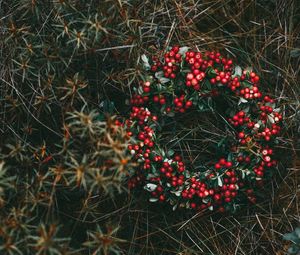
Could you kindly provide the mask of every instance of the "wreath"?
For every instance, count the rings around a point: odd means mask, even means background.
[[[201,210],[208,209],[222,212],[235,210],[247,201],[255,203],[260,190],[267,179],[270,179],[277,164],[274,154],[274,146],[278,141],[277,137],[281,129],[282,116],[279,109],[275,105],[275,100],[260,91],[260,77],[249,68],[244,70],[234,64],[232,59],[223,56],[217,52],[210,52],[202,53],[198,51],[194,51],[187,47],[174,46],[160,57],[155,56],[149,59],[144,54],[141,58],[146,72],[130,100],[131,110],[125,125],[132,142],[128,147],[134,161],[138,162],[139,166],[131,175],[127,184],[131,190],[141,185],[149,192],[149,199],[152,203],[157,201],[170,203],[174,209],[180,207]],[[165,147],[165,143],[161,144],[161,131],[168,120],[175,122],[179,115],[184,115],[190,112],[197,114],[204,114],[211,112],[219,116],[228,135],[224,136],[216,145],[222,148],[220,157],[214,157],[215,161],[204,162],[196,169],[190,166],[191,162],[186,160],[179,153]],[[219,114],[220,103],[223,113]]]

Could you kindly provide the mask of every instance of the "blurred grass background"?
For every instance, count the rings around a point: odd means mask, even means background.
[[[88,0],[53,0],[49,1],[33,0],[0,0],[0,133],[0,156],[1,160],[0,183],[0,254],[218,254],[285,254],[289,243],[282,240],[282,235],[299,225],[299,154],[300,32],[300,2],[296,0],[233,0],[198,1],[194,0]],[[123,130],[116,126],[108,114],[126,114],[128,107],[125,103],[125,98],[130,98],[133,86],[137,83],[142,72],[139,64],[141,55],[159,53],[173,44],[185,45],[201,50],[218,50],[231,57],[242,66],[250,66],[261,75],[263,90],[278,98],[284,114],[285,126],[279,147],[283,156],[276,180],[267,189],[269,196],[256,205],[239,211],[237,215],[195,215],[190,212],[172,212],[169,207],[153,205],[134,199],[127,193],[122,181],[132,164],[124,149],[128,141]]]

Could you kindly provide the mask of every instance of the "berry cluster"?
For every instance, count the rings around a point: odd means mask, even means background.
[[[162,65],[163,64],[159,61],[158,57],[154,56],[152,57],[153,65],[151,67],[151,71],[154,72],[158,71],[158,70]]]
[[[280,133],[281,127],[275,124],[274,125],[273,123],[271,128],[267,128],[269,127],[264,128],[262,132],[258,133],[258,137],[262,137],[265,141],[270,141],[272,137],[275,137]]]
[[[198,69],[194,69],[193,72],[188,73],[186,76],[186,86],[188,87],[192,87],[196,90],[200,90],[200,83],[205,77],[205,73],[201,71]]]
[[[215,165],[215,169],[218,170],[222,168],[231,168],[232,166],[232,162],[230,161],[226,161],[226,160],[225,158],[221,158]]]
[[[221,72],[217,72],[215,69],[216,74],[215,78],[211,78],[210,81],[211,84],[222,83],[220,84],[225,85],[227,84],[229,87],[229,84],[232,84],[231,77],[231,76],[230,72],[226,72],[226,73],[222,71]],[[231,89],[233,90],[233,85],[231,85]]]
[[[132,108],[129,117],[125,123],[128,136],[134,138],[128,148],[139,167],[130,176],[128,183],[129,188],[134,188],[141,185],[149,192],[150,201],[168,202],[176,207],[182,207],[200,210],[218,210],[222,212],[235,209],[236,205],[243,204],[246,197],[251,203],[256,203],[256,194],[266,178],[277,163],[275,156],[273,145],[281,129],[282,116],[275,107],[275,100],[259,91],[258,87],[260,79],[256,73],[244,70],[240,74],[235,71],[237,67],[233,65],[233,60],[225,57],[216,52],[209,52],[203,53],[189,50],[185,47],[175,46],[165,53],[161,60],[157,57],[152,58],[151,72],[139,86],[130,101]],[[183,114],[191,109],[202,109],[208,98],[216,98],[227,101],[232,109],[228,109],[228,115],[223,118],[228,120],[224,125],[230,125],[235,131],[229,147],[233,148],[227,154],[213,162],[203,163],[203,170],[192,173],[180,155],[171,155],[160,145],[158,133],[165,117],[175,116]],[[166,80],[163,84],[160,79],[162,73]],[[207,84],[215,85],[208,90]]]
[[[227,71],[231,71],[233,66],[233,60],[228,58],[228,59],[223,56],[218,52],[206,52],[206,54],[205,54],[209,60],[208,61],[209,65],[214,65],[212,64],[219,65],[215,72],[217,72],[220,70]]]
[[[150,87],[151,83],[149,81],[145,81],[147,82],[144,82],[142,86],[143,92],[148,93],[150,92],[151,88]]]
[[[235,77],[227,83],[229,88],[233,91],[234,91],[239,88],[240,88],[241,84],[239,78],[237,77]],[[216,80],[217,79],[213,78],[215,80],[211,81],[213,80],[209,81],[213,84],[217,83],[216,82]]]
[[[191,100],[185,100],[185,95],[183,94],[178,97],[175,97],[173,101],[174,103],[174,108],[175,106],[174,110],[179,112],[184,113],[187,109],[191,108],[193,104]]]
[[[154,95],[153,98],[153,102],[158,103],[161,105],[165,105],[166,103],[166,98],[162,95]]]
[[[246,116],[245,112],[244,111],[240,111],[233,116],[233,117],[228,119],[231,124],[235,126],[235,127],[245,125],[243,124],[251,123],[250,120],[250,118]]]
[[[136,106],[144,105],[147,101],[148,103],[149,97],[147,96],[143,96],[136,94],[130,99],[130,104]]]
[[[178,66],[181,62],[182,57],[179,53],[179,47],[177,46],[175,46],[168,52],[164,55],[164,58],[165,62],[163,66],[164,76],[168,78],[175,79],[176,77],[176,73],[179,69],[179,66]],[[152,68],[153,70],[153,67]]]
[[[262,93],[259,91],[258,86],[259,85],[258,83],[260,79],[254,72],[247,73],[247,71],[243,71],[243,73],[240,78],[240,81],[248,81],[250,85],[245,88],[243,88],[237,93],[240,95],[244,98],[247,99],[255,99],[260,98],[262,97]]]
[[[260,98],[262,96],[261,91],[260,93],[257,86],[251,86],[249,87],[244,88],[246,89],[241,89],[239,93],[243,98],[247,99]]]
[[[201,53],[199,52],[188,51],[186,54],[185,59],[191,69],[191,72],[187,73],[186,78],[186,86],[188,87],[192,87],[196,90],[200,90],[200,83],[205,77],[205,72],[202,71],[207,69],[208,63],[208,62],[203,60],[202,57]]]

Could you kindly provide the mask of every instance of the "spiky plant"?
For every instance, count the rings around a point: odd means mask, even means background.
[[[125,34],[127,26],[124,15],[120,15],[128,4],[110,0],[104,3],[97,1],[47,1],[16,0],[0,2],[1,24],[1,74],[1,132],[5,134],[1,140],[0,158],[7,167],[1,163],[0,178],[1,226],[1,251],[6,254],[65,254],[79,250],[83,253],[91,248],[81,245],[87,236],[87,231],[98,232],[92,223],[99,215],[99,202],[103,199],[112,199],[127,189],[123,182],[132,166],[125,150],[128,140],[126,133],[109,114],[114,112],[115,108],[107,109],[100,104],[110,103],[103,92],[108,77],[127,65],[118,57],[119,45],[123,45],[128,38]],[[75,227],[81,221],[81,226],[82,232]],[[75,241],[76,237],[81,240],[78,245]],[[106,59],[115,59],[116,64]],[[113,53],[109,48],[115,48]]]
[[[120,239],[116,237],[115,236],[115,235],[118,230],[118,228],[107,227],[107,231],[105,233],[97,224],[97,227],[95,231],[88,232],[88,241],[86,241],[83,245],[88,247],[92,250],[93,254],[102,254],[106,255],[113,254],[117,254],[115,255],[121,254],[119,249],[118,244],[124,242],[125,240]]]

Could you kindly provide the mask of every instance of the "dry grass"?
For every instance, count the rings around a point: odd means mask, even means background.
[[[53,187],[53,183],[45,179],[45,186],[28,186],[24,207],[28,217],[28,206],[35,202],[26,203],[31,194],[36,200],[35,191],[48,193],[52,206],[45,200],[35,201],[39,209],[36,215],[46,224],[54,221],[60,224],[64,233],[71,238],[66,245],[74,248],[73,254],[91,254],[95,249],[84,249],[80,244],[87,240],[86,231],[95,231],[95,226],[119,225],[116,242],[119,246],[121,254],[135,255],[140,254],[216,254],[220,255],[245,254],[285,254],[288,243],[283,242],[282,235],[298,225],[300,220],[299,203],[300,167],[299,161],[300,85],[300,2],[296,0],[218,0],[214,1],[180,0],[126,0],[105,0],[100,4],[96,1],[83,2],[75,0],[68,1],[74,8],[67,14],[59,14],[59,1],[51,1],[45,6],[41,1],[21,0],[12,2],[0,0],[0,34],[4,35],[0,40],[0,146],[1,157],[13,171],[20,183],[12,183],[22,191],[29,178],[33,184],[48,169],[70,163],[61,148],[67,136],[66,119],[70,112],[92,112],[95,108],[99,113],[108,111],[104,104],[114,102],[113,112],[124,114],[128,109],[124,101],[124,97],[130,97],[133,85],[138,81],[141,71],[139,65],[141,53],[151,54],[163,51],[167,46],[175,44],[187,45],[201,50],[214,49],[229,55],[244,66],[252,66],[262,77],[263,90],[279,98],[281,106],[284,110],[285,127],[279,148],[282,153],[281,164],[274,182],[266,187],[267,196],[261,199],[257,205],[245,208],[234,215],[205,215],[182,211],[174,212],[168,207],[149,204],[125,193],[111,197],[101,193],[85,194],[80,189],[75,192]],[[2,216],[11,219],[12,208],[16,207],[16,196],[6,200]],[[40,156],[44,144],[48,155],[53,155],[55,160],[44,166],[39,159],[33,157],[34,152]],[[94,27],[82,25],[95,17],[97,12],[100,22],[99,33],[101,39],[95,39]],[[179,141],[187,154],[199,153],[202,149],[183,139]],[[68,155],[79,157],[82,147],[71,147]],[[64,22],[68,22],[70,36],[63,39]],[[85,32],[79,41],[74,29]],[[209,120],[200,132],[212,129]],[[89,137],[74,136],[74,144],[81,140]],[[34,218],[29,224],[39,224]],[[25,170],[26,176],[21,177]]]

